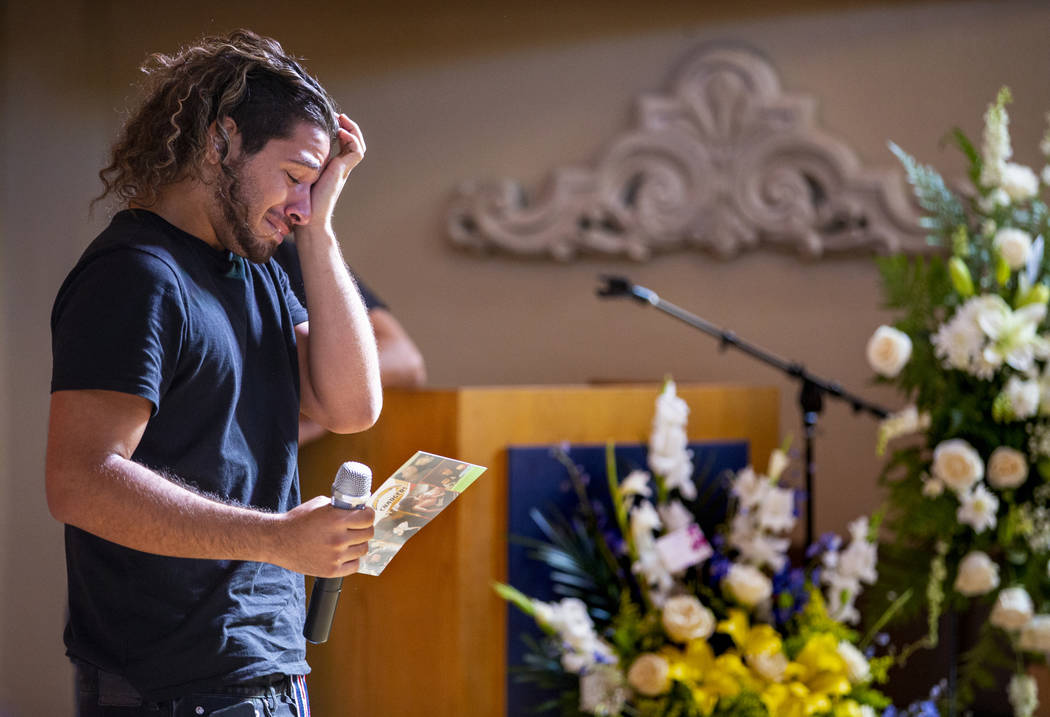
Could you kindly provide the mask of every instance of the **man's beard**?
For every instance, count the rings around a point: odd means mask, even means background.
[[[248,219],[249,203],[244,200],[241,177],[241,169],[244,163],[235,160],[223,168],[222,187],[218,194],[221,211],[226,224],[226,236],[219,239],[226,248],[254,263],[261,264],[267,262],[276,251],[278,244],[262,239],[253,232]]]

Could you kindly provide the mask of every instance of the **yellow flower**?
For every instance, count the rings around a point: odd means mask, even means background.
[[[717,631],[728,635],[737,646],[741,646],[746,642],[750,627],[749,617],[745,611],[737,609],[730,609],[728,618],[718,623],[717,627]]]
[[[814,692],[838,696],[849,694],[851,687],[848,677],[848,667],[838,651],[838,641],[833,634],[823,633],[810,638],[792,663],[787,667],[787,674],[791,677],[795,677]]]
[[[710,714],[721,698],[737,696],[743,689],[751,689],[754,683],[751,674],[739,655],[732,651],[716,657],[705,640],[693,640],[687,646],[684,652],[670,647],[664,649],[660,654],[668,660],[670,679],[687,685],[698,708],[705,715]]]
[[[769,713],[781,717],[807,717],[811,715],[822,714],[830,711],[832,707],[830,699],[825,695],[812,692],[807,686],[800,682],[793,682],[785,684],[770,684],[761,694],[761,698]]]
[[[834,717],[864,717],[864,713],[860,705],[853,700],[845,700],[836,705],[833,713]]]

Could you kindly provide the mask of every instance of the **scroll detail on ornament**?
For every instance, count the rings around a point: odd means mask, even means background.
[[[457,189],[447,219],[451,241],[460,247],[568,261],[580,255],[624,256],[642,262],[657,253],[699,247],[725,259],[761,246],[783,248],[814,259],[829,253],[929,251],[902,177],[893,171],[863,169],[850,148],[814,126],[814,103],[809,97],[783,94],[772,66],[755,52],[737,47],[701,50],[676,73],[669,95],[639,97],[637,126],[616,138],[589,168],[556,168],[534,202],[516,181],[468,181]]]

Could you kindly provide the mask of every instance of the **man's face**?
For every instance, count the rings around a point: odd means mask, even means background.
[[[213,220],[218,241],[227,249],[256,263],[266,262],[295,225],[308,223],[311,218],[311,189],[323,170],[330,148],[330,141],[326,131],[312,123],[298,122],[288,137],[271,139],[257,154],[246,157],[240,151],[240,135],[231,136],[232,148],[229,166],[235,180],[218,199],[221,216]]]

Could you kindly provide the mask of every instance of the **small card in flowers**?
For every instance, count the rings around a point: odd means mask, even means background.
[[[376,512],[375,533],[369,544],[369,553],[360,561],[359,574],[376,576],[381,573],[408,539],[420,530],[464,491],[485,471],[485,467],[420,451],[416,453],[377,489],[373,493],[368,504]]]

